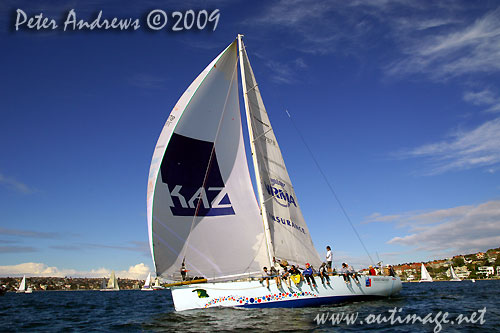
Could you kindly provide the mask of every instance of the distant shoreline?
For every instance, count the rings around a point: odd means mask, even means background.
[[[462,279],[461,281],[442,280],[434,280],[431,282],[457,282],[468,281],[472,281],[473,279]],[[474,279],[476,282],[478,281],[493,280],[499,280],[500,282],[500,278],[483,278],[479,279]],[[419,280],[405,281],[402,280],[402,283],[417,283],[421,282]],[[425,283],[427,282],[423,282],[421,283]]]

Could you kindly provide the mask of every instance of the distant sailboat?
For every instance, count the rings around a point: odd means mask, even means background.
[[[153,287],[154,290],[162,290],[166,288],[160,285],[160,280],[158,277],[155,279],[155,283]]]
[[[421,278],[419,282],[433,282],[433,281],[432,277],[431,277],[423,263],[422,262],[421,269]]]
[[[450,281],[462,281],[457,275],[454,270],[453,267],[454,266],[450,266],[450,271],[451,277]]]
[[[19,287],[16,291],[16,293],[32,293],[32,289],[30,287],[26,288],[26,276],[24,275]]]
[[[106,288],[99,290],[102,291],[118,291],[120,290],[119,287],[114,271],[112,271],[110,278],[108,281]]]
[[[144,285],[141,290],[144,291],[152,291],[154,290],[152,286],[151,285],[151,273],[149,273]]]

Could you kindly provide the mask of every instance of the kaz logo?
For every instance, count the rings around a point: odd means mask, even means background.
[[[162,183],[166,186],[165,201],[174,216],[209,216],[236,215],[233,208],[222,177],[213,142],[203,141],[173,133],[165,153],[160,169]]]
[[[268,194],[273,196],[274,200],[280,205],[284,207],[290,207],[292,203],[296,208],[297,206],[294,199],[292,195],[286,192],[284,188],[286,184],[278,180],[274,179],[270,179],[272,185],[268,184],[265,184]]]
[[[183,186],[181,185],[170,186],[167,184],[169,191],[167,191],[167,201],[172,210],[173,215],[188,216],[207,216],[230,215],[234,215],[235,214],[225,188],[221,187],[208,187],[206,190],[203,186],[197,189],[186,187],[183,192]],[[193,195],[193,190],[196,190]]]

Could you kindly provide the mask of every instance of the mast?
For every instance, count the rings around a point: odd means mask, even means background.
[[[245,83],[246,78],[243,66],[243,44],[242,39],[243,35],[238,34],[239,55],[241,76],[242,80],[242,86],[247,122],[248,131],[253,162],[256,179],[259,183],[262,182],[260,175],[255,146],[255,143],[251,126],[251,118],[247,92]],[[274,252],[269,224],[267,211],[264,202],[264,195],[262,191],[262,186],[258,185],[257,188],[259,199],[260,211],[263,222],[269,262],[270,267],[274,266],[273,260],[274,256]]]

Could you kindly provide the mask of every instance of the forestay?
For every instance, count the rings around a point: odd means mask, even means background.
[[[237,45],[234,41],[195,79],[176,104],[163,128],[153,155],[148,182],[148,223],[151,249],[157,273],[167,278],[178,278],[183,258],[191,276],[202,276],[210,279],[257,274],[268,261],[262,220],[249,173],[242,134],[237,84]]]
[[[244,46],[241,41],[240,55],[244,97],[248,123],[251,131],[250,136],[254,154],[254,161],[259,189],[259,193],[263,215],[271,237],[271,247],[275,257],[287,260],[302,265],[308,261],[317,267],[321,262],[318,254],[314,247],[311,237],[300,208],[284,162],[283,157],[270,122],[252,69]]]

